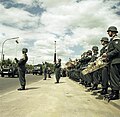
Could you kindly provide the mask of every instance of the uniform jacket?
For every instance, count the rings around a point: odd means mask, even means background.
[[[107,52],[107,56],[110,62],[110,63],[115,64],[116,64],[120,63],[120,38],[117,36],[116,36],[112,38],[109,43]]]
[[[104,52],[105,53],[106,53],[108,48],[108,44],[107,44],[104,46],[103,47],[100,51],[100,56],[102,56]]]
[[[23,58],[21,58],[18,62],[18,66],[21,70],[25,70],[25,65],[28,59],[27,54],[25,54],[24,53]]]
[[[94,62],[98,57],[98,53],[94,53],[91,58],[90,62]]]

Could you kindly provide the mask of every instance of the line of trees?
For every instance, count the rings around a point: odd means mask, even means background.
[[[0,60],[0,66],[2,66],[6,67],[11,65],[16,66],[18,65],[14,62],[16,61],[13,61],[8,58],[7,60],[3,60],[2,63]],[[28,71],[32,71],[34,67],[34,65],[28,64],[26,64],[26,67]],[[50,63],[47,62],[47,66],[50,67],[51,70],[54,71],[54,64]],[[44,65],[42,63],[42,67],[44,70]]]

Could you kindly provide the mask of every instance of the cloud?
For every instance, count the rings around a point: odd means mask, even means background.
[[[92,48],[92,46],[96,45],[100,47],[100,39],[105,36],[109,37],[108,36],[106,31],[109,26],[114,25],[118,28],[118,32],[120,25],[120,17],[119,12],[120,8],[119,1],[91,0],[59,0],[61,1],[55,0],[16,0],[16,2],[12,2],[11,7],[7,8],[2,4],[0,4],[0,31],[1,29],[0,35],[1,39],[0,40],[1,45],[3,41],[6,37],[7,38],[18,36],[20,37],[19,42],[21,42],[17,46],[17,53],[21,53],[21,49],[26,46],[29,50],[29,63],[33,62],[33,58],[35,64],[46,61],[50,61],[53,62],[53,56],[55,48],[54,45],[54,41],[56,41],[57,53],[57,58],[61,58],[63,63],[67,61],[70,58],[74,58],[79,57],[85,51]],[[15,55],[15,50],[16,46],[14,42],[10,42],[5,44],[5,46],[11,47],[11,50],[5,48],[6,56],[13,58]],[[21,57],[18,55],[19,59]],[[6,4],[8,4],[6,0]],[[20,5],[22,5],[21,7],[20,9]],[[14,47],[14,52],[13,50]]]

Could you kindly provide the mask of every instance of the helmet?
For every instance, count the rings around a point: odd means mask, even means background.
[[[28,49],[27,48],[23,48],[22,51],[23,52],[27,53],[28,51]]]
[[[114,26],[110,26],[107,31],[108,33],[110,31],[118,33],[117,28]]]
[[[87,53],[92,54],[92,51],[90,50],[88,50]]]
[[[58,59],[59,63],[61,60],[62,59]]]
[[[103,41],[108,42],[108,38],[106,37],[102,37],[101,41]]]
[[[97,46],[93,46],[92,49],[93,50],[98,51],[98,47]]]

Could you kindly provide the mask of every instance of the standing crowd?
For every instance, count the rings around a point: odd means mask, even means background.
[[[92,49],[93,50],[89,50],[81,55],[81,59],[76,59],[73,65],[72,61],[70,61],[68,62],[72,64],[68,64],[68,74],[69,78],[79,81],[81,82],[79,83],[85,86],[85,87],[89,87],[88,90],[88,91],[93,90],[98,90],[98,85],[101,84],[102,89],[101,91],[97,91],[102,95],[106,95],[109,100],[114,100],[119,99],[120,81],[120,39],[117,35],[118,31],[116,27],[114,26],[110,26],[107,31],[108,34],[110,38],[110,40],[106,37],[102,37],[100,40],[103,47],[102,48],[100,51],[100,55],[98,52],[99,50],[97,46],[93,46]],[[99,58],[101,57],[103,62],[107,63],[105,66],[92,72],[85,74],[84,75],[82,71],[87,68],[86,67],[92,63],[94,63],[93,66],[98,58]],[[111,90],[109,94],[108,93],[108,88],[110,85]]]

